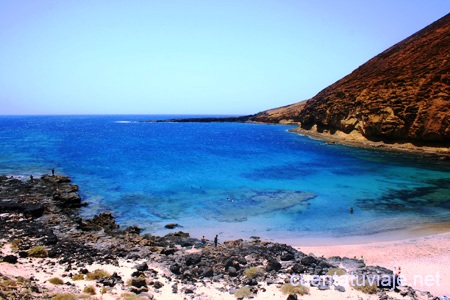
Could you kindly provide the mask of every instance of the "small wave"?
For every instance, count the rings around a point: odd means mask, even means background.
[[[131,121],[121,120],[119,121],[115,121],[115,123],[120,123],[124,124],[131,123],[138,123],[135,121]]]

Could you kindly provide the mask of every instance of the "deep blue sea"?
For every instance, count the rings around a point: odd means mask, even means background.
[[[299,240],[317,237],[332,237],[371,236],[411,227],[437,223],[450,224],[450,164],[443,162],[430,162],[417,157],[332,145],[287,131],[293,126],[228,123],[159,123],[142,121],[177,117],[181,116],[108,115],[104,116],[0,116],[0,174],[29,177],[43,175],[55,167],[56,173],[70,176],[75,184],[79,185],[81,197],[90,204],[80,212],[86,218],[102,211],[111,211],[122,226],[137,225],[154,234],[164,234],[171,231],[163,228],[168,222],[181,224],[179,230],[188,231],[197,238],[203,235],[211,238],[218,233],[220,239],[259,237],[281,241]],[[354,208],[354,214],[349,213],[350,206]]]

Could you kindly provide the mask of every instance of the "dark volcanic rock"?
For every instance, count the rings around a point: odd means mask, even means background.
[[[149,269],[147,263],[145,262],[142,263],[136,266],[137,271],[143,272],[148,270]]]
[[[296,294],[289,294],[286,300],[298,300],[298,298]]]
[[[295,259],[295,257],[293,253],[286,253],[284,254],[280,257],[281,261],[290,261]]]
[[[185,264],[188,266],[195,265],[199,263],[200,263],[202,256],[201,254],[193,254],[186,256],[185,260]]]
[[[6,255],[3,259],[4,262],[12,264],[16,264],[18,260],[18,257],[14,255]]]
[[[112,273],[114,274],[109,277],[101,278],[96,282],[103,284],[103,286],[106,286],[113,287],[117,284],[123,284],[123,281],[121,277],[116,273]]]
[[[175,248],[168,248],[170,249],[165,249],[161,250],[160,254],[168,255],[172,255],[179,250]]]
[[[137,288],[146,287],[147,285],[145,278],[139,277],[135,278],[132,278],[131,281],[131,285]]]
[[[48,246],[57,244],[58,240],[57,236],[54,234],[53,230],[49,229],[44,229],[43,232],[44,240],[44,244]]]
[[[301,261],[302,265],[307,266],[317,265],[319,262],[320,261],[316,258],[312,256],[308,256],[301,259]]]
[[[195,118],[181,118],[177,119],[161,120],[150,120],[147,122],[171,122],[192,123],[210,123],[231,122],[245,122],[249,120],[252,116],[248,116],[226,117],[217,117]]]
[[[213,268],[209,267],[207,268],[205,268],[202,274],[203,277],[212,277],[214,276],[214,272]]]
[[[66,176],[59,175],[53,176],[48,175],[50,174],[46,174],[42,176],[41,179],[52,183],[58,184],[63,183],[67,183],[71,182],[70,178]]]
[[[155,289],[159,289],[165,285],[159,281],[155,281],[153,285]]]
[[[111,231],[115,230],[119,228],[119,225],[115,223],[115,220],[111,213],[105,212],[96,215],[91,219],[83,221],[80,226],[81,230],[86,231],[99,231],[103,229],[106,231]]]
[[[177,275],[180,275],[181,273],[180,269],[181,271],[181,269],[179,264],[176,263],[170,266],[170,270],[173,274]]]
[[[291,267],[291,272],[295,274],[301,274],[305,272],[306,268],[306,267],[300,264],[297,263],[295,264]]]
[[[173,229],[180,226],[179,224],[173,223],[169,223],[171,224],[167,224],[166,223],[165,228],[169,229]]]
[[[13,212],[22,213],[26,216],[29,216],[33,218],[37,218],[42,216],[45,208],[43,204],[33,203],[16,203],[7,201],[0,201],[0,213],[7,212]]]
[[[28,256],[28,252],[26,251],[19,251],[18,254],[20,258],[27,258]]]
[[[141,233],[142,229],[136,226],[130,226],[126,228],[125,231],[126,232],[133,234],[135,234],[139,235]]]
[[[266,265],[266,270],[267,272],[274,271],[279,271],[281,269],[282,265],[277,260],[273,259],[271,259],[270,261],[269,259],[267,266]]]
[[[238,274],[237,269],[231,266],[229,266],[227,271],[229,276],[232,277],[236,277]]]

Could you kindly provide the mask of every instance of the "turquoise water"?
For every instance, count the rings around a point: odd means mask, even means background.
[[[221,238],[247,238],[254,235],[269,239],[282,240],[301,239],[307,237],[342,237],[377,234],[416,225],[435,223],[449,224],[450,208],[450,167],[449,163],[424,161],[419,158],[333,145],[288,132],[291,126],[226,123],[159,123],[141,122],[150,119],[171,118],[175,116],[4,116],[0,117],[0,173],[25,176],[49,173],[53,167],[57,173],[69,175],[80,188],[81,195],[90,205],[81,212],[84,217],[90,217],[101,211],[111,211],[122,226],[137,225],[154,234],[163,234],[170,231],[163,228],[166,223],[177,223],[195,236],[220,234]],[[350,206],[354,208],[355,214],[348,213]]]

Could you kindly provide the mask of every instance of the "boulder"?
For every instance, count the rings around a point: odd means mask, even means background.
[[[309,266],[316,265],[320,262],[316,257],[310,255],[301,259],[301,264],[305,266]]]
[[[147,285],[145,278],[139,277],[135,278],[132,278],[131,280],[131,284],[132,286],[137,288],[146,287]]]
[[[128,233],[135,234],[139,235],[141,233],[142,229],[136,226],[130,226],[128,227],[124,230],[124,231]]]
[[[115,220],[111,213],[107,212],[104,212],[97,215],[96,215],[91,219],[86,220],[81,222],[80,227],[81,230],[86,231],[99,231],[103,229],[107,232],[109,232],[119,228],[119,225],[115,223]]]
[[[180,265],[176,263],[174,265],[173,263],[170,267],[170,270],[173,274],[178,275],[180,275],[181,274]]]
[[[238,274],[236,268],[229,266],[227,272],[228,270],[228,275],[231,277],[236,277]]]
[[[336,285],[334,289],[340,292],[345,292],[346,290],[344,286]]]
[[[353,259],[345,257],[344,257],[341,262],[343,268],[350,270],[354,270],[356,269],[363,268],[365,265],[361,260],[357,259]]]
[[[289,294],[286,300],[298,300],[298,296],[295,294]]]
[[[304,273],[306,269],[305,266],[304,266],[300,264],[297,263],[295,264],[291,267],[291,272],[296,274],[300,274]]]
[[[14,264],[16,264],[18,260],[18,257],[14,255],[5,255],[7,256],[3,257],[3,261],[7,263]]]
[[[165,285],[159,281],[155,281],[153,285],[155,289],[159,289],[163,287]]]
[[[280,256],[281,261],[290,261],[295,259],[295,258],[294,254],[287,252],[289,253],[284,253],[284,254]]]
[[[204,277],[212,277],[214,276],[214,272],[213,268],[209,267],[208,267],[204,269],[202,275]]]
[[[80,207],[81,205],[81,198],[78,193],[74,192],[69,192],[71,193],[64,193],[56,194],[54,195],[54,199],[60,201],[61,203],[61,205],[72,207]],[[60,195],[58,196],[55,198],[56,195]]]
[[[185,262],[186,266],[196,265],[196,264],[200,263],[202,256],[201,254],[192,254],[187,256],[186,255]]]
[[[149,269],[147,263],[145,262],[142,263],[137,265],[135,268],[139,271],[143,272],[148,270]]]
[[[267,272],[274,271],[278,271],[280,270],[282,266],[280,262],[279,262],[275,259],[270,259],[267,264],[266,269]]]
[[[168,255],[173,255],[174,253],[178,251],[178,249],[174,248],[167,248],[169,249],[165,249],[161,250],[160,254],[163,254],[167,256]]]

